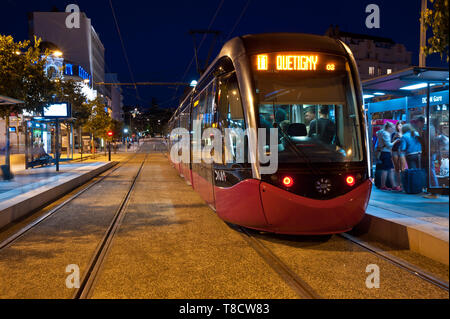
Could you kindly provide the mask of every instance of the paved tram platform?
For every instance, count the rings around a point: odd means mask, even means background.
[[[17,171],[14,174],[14,179],[8,181],[0,180],[0,228],[4,227],[37,209],[53,201],[73,189],[81,185],[115,165],[118,162],[105,162],[73,163],[60,165],[60,171],[56,172],[55,167],[53,166]]]
[[[428,198],[423,194],[408,194],[390,191],[382,191],[374,187],[373,188],[370,201],[367,209],[365,218],[352,232],[356,234],[366,234],[369,240],[376,240],[400,249],[408,249],[449,266],[449,199],[448,195],[435,198]]]

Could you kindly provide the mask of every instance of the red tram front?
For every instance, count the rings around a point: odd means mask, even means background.
[[[169,129],[184,128],[188,133],[188,150],[184,149],[184,161],[175,165],[180,173],[223,220],[254,229],[285,234],[328,234],[348,231],[362,219],[369,200],[371,188],[367,137],[359,75],[351,52],[341,41],[327,37],[302,34],[260,34],[235,38],[226,43],[218,56],[202,76],[197,85],[185,98],[171,120]],[[181,137],[172,135],[170,147],[174,147]],[[210,132],[221,132],[220,136]]]

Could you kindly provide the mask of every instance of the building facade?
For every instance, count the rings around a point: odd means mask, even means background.
[[[82,12],[80,12],[80,28],[68,28],[66,25],[66,19],[70,13],[62,12],[32,12],[29,16],[30,37],[36,36],[46,42],[54,43],[61,50],[66,61],[71,61],[81,66],[88,73],[92,76],[92,87],[101,94],[106,94],[105,90],[103,86],[98,86],[96,83],[105,81],[105,61],[104,59],[105,49],[98,35],[94,29],[89,18]]]
[[[392,39],[361,34],[340,31],[338,27],[331,26],[327,31],[326,35],[331,37],[340,39],[349,46],[356,60],[360,74],[361,80],[364,80],[388,74],[405,69],[411,66],[411,61],[412,53],[406,49],[404,45],[399,43],[395,43]]]
[[[122,88],[118,85],[109,85],[105,87],[107,92],[107,96],[109,97],[108,102],[109,106],[112,110],[111,117],[115,120],[122,122],[124,121],[123,104]],[[105,73],[105,79],[107,83],[119,83],[118,77],[118,73]]]

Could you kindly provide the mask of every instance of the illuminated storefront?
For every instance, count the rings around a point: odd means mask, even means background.
[[[428,191],[436,193],[448,193],[449,181],[449,148],[448,144],[449,130],[449,72],[445,69],[413,67],[402,71],[369,80],[363,81],[365,108],[369,124],[369,135],[372,153],[374,149],[374,134],[386,121],[408,123],[417,126],[417,119],[423,116],[425,120],[425,126],[419,129],[425,138],[425,148],[422,153],[427,174],[427,185]]]

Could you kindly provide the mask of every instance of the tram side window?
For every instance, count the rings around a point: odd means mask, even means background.
[[[225,129],[229,128],[236,129],[237,133],[240,129],[244,133],[246,128],[241,97],[237,80],[235,73],[225,78],[220,79],[218,83],[217,106],[219,128],[220,128],[224,137],[223,146],[223,160],[225,164],[228,161],[233,161],[236,157],[237,140],[231,136],[227,136]],[[225,146],[227,138],[230,139],[229,144],[233,146],[231,150],[227,150]],[[248,153],[245,150],[244,154]]]
[[[212,81],[205,90],[205,105],[203,113],[202,126],[202,132],[203,132],[207,129],[212,127],[213,116],[214,108],[214,84]],[[212,145],[212,140],[211,136],[209,136],[203,141],[204,145]]]
[[[193,101],[192,112],[192,130],[194,131],[197,129],[201,129],[201,125],[200,127],[194,125],[195,121],[202,121],[201,107],[200,104],[200,96],[196,96]],[[196,170],[196,167],[201,160],[201,144],[200,146],[197,153],[196,148],[193,147],[192,150],[191,154],[193,162],[192,163],[193,169]],[[192,137],[191,142],[193,144],[198,142],[193,138]],[[199,132],[194,132],[201,136],[201,131]]]
[[[183,106],[183,110],[180,114],[180,128],[183,128],[189,131],[189,108],[184,105]]]

